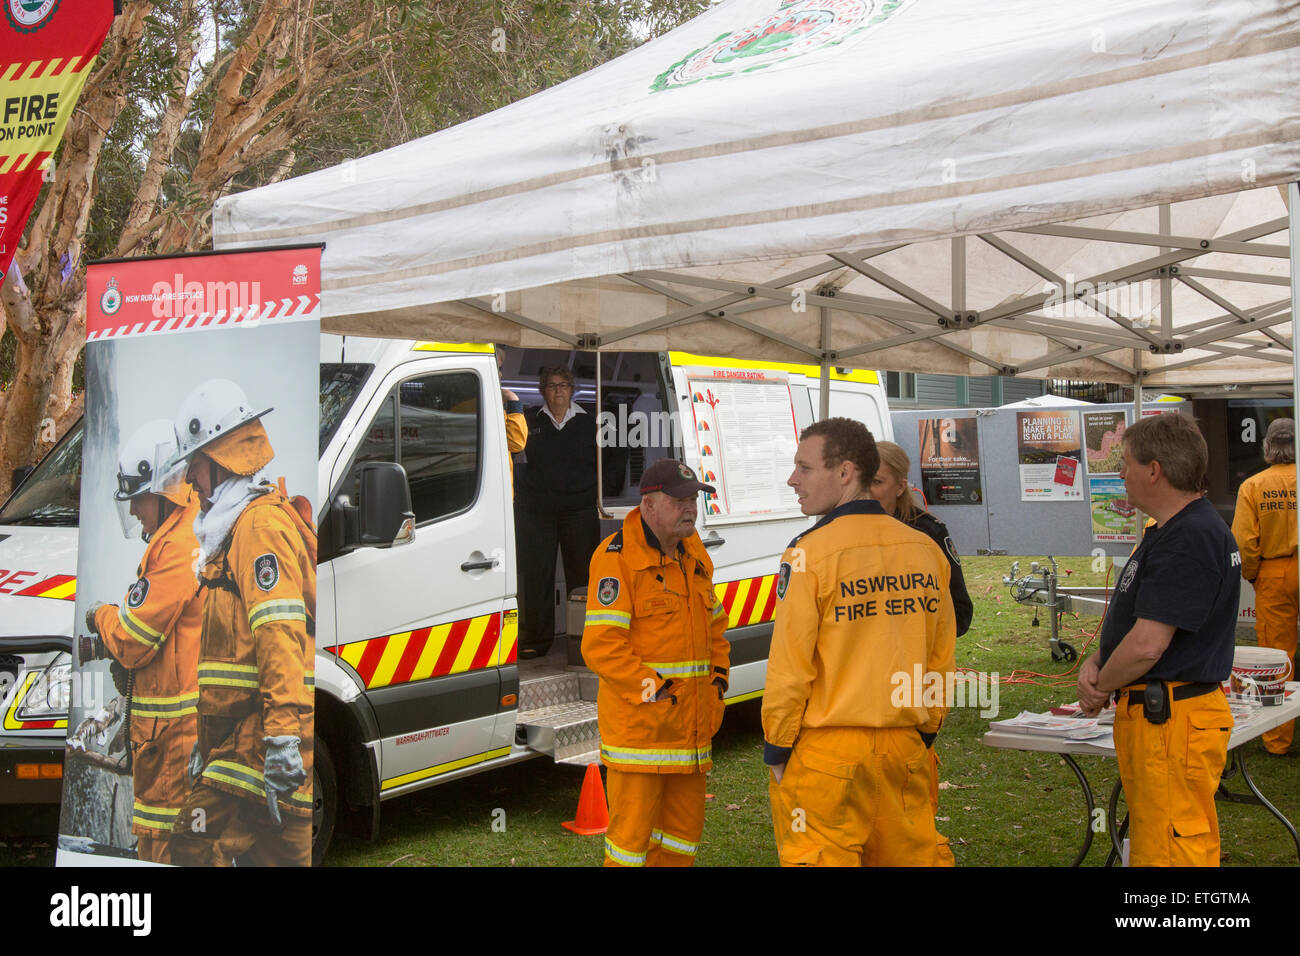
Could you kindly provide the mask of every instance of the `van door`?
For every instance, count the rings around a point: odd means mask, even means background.
[[[373,461],[395,461],[405,468],[417,523],[414,542],[394,547],[360,548],[333,560],[337,603],[337,658],[356,672],[376,715],[381,735],[381,793],[386,797],[438,774],[509,753],[514,721],[497,720],[502,694],[499,668],[512,654],[514,612],[507,618],[507,597],[513,596],[514,566],[507,543],[513,539],[503,418],[492,355],[455,354],[402,363],[381,384],[331,477],[333,494],[356,495],[358,465]]]
[[[731,670],[728,703],[760,695],[764,684],[777,596],[775,588],[781,555],[788,543],[811,524],[800,512],[795,494],[784,484],[791,471],[799,421],[806,416],[807,390],[795,390],[785,369],[748,362],[671,353],[671,379],[685,462],[697,468],[702,480],[720,487],[730,481],[734,490],[744,483],[750,500],[766,495],[770,500],[765,512],[722,514],[715,501],[706,500],[700,514],[700,534],[714,564],[714,588],[728,614],[727,637],[731,644]],[[699,377],[721,368],[744,371],[744,376],[720,376],[725,386],[725,378],[765,380],[750,396],[733,389],[711,391]],[[727,425],[735,426],[741,418],[748,433],[737,438],[740,447],[727,448]],[[724,468],[729,453],[748,452],[740,467],[733,462],[730,475]],[[727,401],[749,402],[745,409],[725,414]],[[765,381],[785,375],[783,385]]]

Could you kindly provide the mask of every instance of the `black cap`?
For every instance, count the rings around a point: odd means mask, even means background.
[[[684,463],[671,459],[661,459],[653,464],[644,472],[640,485],[640,491],[642,495],[654,492],[662,492],[672,497],[685,498],[702,491],[712,494],[717,492],[714,487],[699,481],[693,471]]]

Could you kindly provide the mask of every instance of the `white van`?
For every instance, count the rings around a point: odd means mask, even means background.
[[[593,680],[581,665],[576,639],[557,641],[549,657],[517,662],[516,541],[500,387],[512,387],[526,404],[538,404],[537,373],[542,366],[567,365],[576,375],[575,401],[597,415],[612,445],[602,453],[602,533],[610,533],[633,504],[642,471],[657,457],[682,456],[720,491],[701,511],[700,532],[715,563],[715,585],[728,611],[733,658],[728,703],[759,697],[764,686],[778,556],[807,523],[785,485],[797,431],[815,419],[817,368],[723,360],[678,353],[593,353],[509,348],[501,376],[492,347],[322,336],[320,378],[319,558],[316,627],[316,857],[329,842],[340,805],[366,814],[375,833],[381,801],[456,778],[539,756],[581,765],[598,759]],[[28,588],[0,598],[0,663],[21,688],[6,709],[28,721],[0,735],[0,757],[13,745],[29,748],[27,763],[56,762],[67,719],[52,710],[64,697],[45,689],[67,680],[72,624],[71,586],[41,598]],[[54,583],[75,573],[80,433],[75,431],[19,487],[0,515],[0,565],[34,569],[22,582]],[[835,372],[831,411],[846,409],[880,437],[892,437],[883,386],[873,372]],[[57,799],[57,780],[26,782],[0,777],[0,802]],[[398,528],[413,514],[415,534],[395,545]],[[45,710],[33,711],[33,692],[40,691]],[[563,631],[567,607],[555,616]]]

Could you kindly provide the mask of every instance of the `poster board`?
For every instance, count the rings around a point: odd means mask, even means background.
[[[308,632],[315,615],[314,513],[317,484],[320,246],[91,263],[87,275],[86,419],[82,471],[73,686],[57,863],[63,865],[187,862],[194,865],[310,864],[314,643]],[[274,738],[290,770],[280,778],[267,761],[267,736]],[[249,833],[232,837],[232,817],[249,822]],[[178,845],[192,835],[190,856],[177,861]],[[302,781],[281,789],[267,782]],[[267,787],[279,794],[272,810]]]
[[[710,525],[758,519],[801,517],[796,496],[786,483],[799,439],[788,377],[785,371],[691,367],[684,369],[691,399],[692,427],[700,455],[700,479],[716,488],[716,494],[706,495],[705,507]]]
[[[973,418],[922,418],[917,423],[919,442],[919,465],[922,491],[927,502],[938,505],[979,505],[983,499],[980,475],[980,453],[977,421]]]

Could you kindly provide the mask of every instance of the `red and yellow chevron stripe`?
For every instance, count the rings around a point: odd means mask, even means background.
[[[56,574],[12,592],[4,588],[5,580],[5,572],[0,571],[0,594],[10,594],[14,596],[40,597],[63,600],[74,600],[76,595],[76,575]],[[16,571],[15,576],[22,573]]]
[[[728,629],[773,621],[777,597],[775,586],[777,575],[773,574],[716,584],[715,591],[728,615]]]
[[[336,646],[330,650],[354,668],[368,689],[399,684],[514,662],[517,648],[517,611],[511,610],[504,615],[496,613]]]

